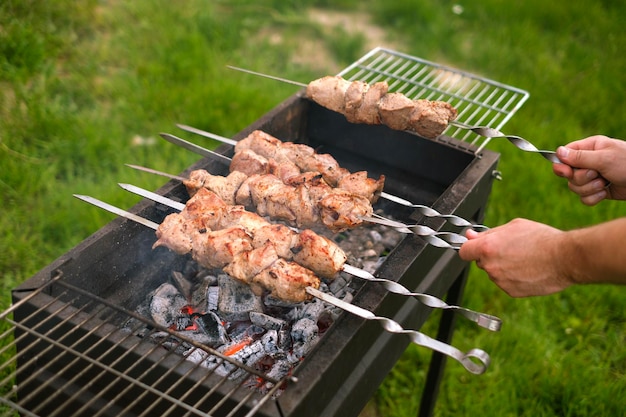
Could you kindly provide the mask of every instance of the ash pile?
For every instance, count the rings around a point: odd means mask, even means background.
[[[137,327],[138,320],[132,318],[122,326],[125,330],[135,332],[138,337],[145,337],[226,378],[237,380],[247,377],[253,379],[245,383],[263,393],[273,385],[250,375],[245,369],[204,350],[195,348],[188,340],[210,348],[238,363],[254,369],[273,380],[282,380],[303,360],[337,318],[341,310],[318,299],[297,303],[289,303],[265,294],[257,294],[247,285],[230,277],[221,270],[204,268],[189,258],[182,270],[172,271],[170,280],[147,294],[145,300],[136,309],[137,314],[171,331],[156,331],[147,325]],[[404,235],[393,228],[372,224],[338,233],[317,231],[337,243],[348,256],[350,264],[373,273],[384,260],[387,253],[399,244]],[[346,272],[340,272],[331,280],[324,280],[319,289],[347,302],[351,302],[354,292],[364,283]]]

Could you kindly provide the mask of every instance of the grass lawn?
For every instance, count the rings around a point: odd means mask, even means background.
[[[0,226],[1,309],[10,304],[10,290],[114,217],[71,198],[72,193],[89,194],[125,208],[139,200],[114,185],[122,181],[156,189],[164,180],[125,168],[124,163],[136,163],[177,174],[199,157],[158,139],[159,131],[177,133],[174,123],[185,123],[227,136],[235,133],[296,91],[295,87],[236,73],[225,68],[228,63],[304,82],[340,70],[377,44],[467,71],[530,91],[531,98],[504,128],[546,149],[597,133],[625,139],[626,35],[623,30],[626,6],[619,1],[499,1],[463,2],[410,0],[225,1],[139,2],[6,0],[0,3],[0,190],[3,206]],[[571,288],[558,295],[514,300],[496,288],[477,268],[471,274],[464,305],[502,317],[504,325],[499,335],[484,331],[460,319],[454,344],[464,350],[479,346],[491,354],[493,364],[484,376],[473,376],[452,361],[448,365],[435,414],[439,416],[619,416],[626,410],[626,289],[606,286]],[[604,202],[594,208],[583,206],[541,157],[520,152],[508,143],[493,140],[488,147],[501,153],[502,182],[495,183],[485,222],[492,227],[522,216],[566,229],[593,224],[626,214],[626,202]],[[429,350],[410,346],[372,400],[366,414],[390,417],[415,415]]]

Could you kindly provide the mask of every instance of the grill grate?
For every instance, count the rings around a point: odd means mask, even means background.
[[[469,125],[478,125],[501,129],[529,97],[529,92],[459,70],[380,47],[374,49],[342,71],[340,75],[347,79],[364,81],[370,83],[385,81],[389,84],[390,91],[402,93],[412,99],[424,99],[446,101],[460,111],[457,120]],[[486,139],[470,131],[451,125],[442,134],[473,145],[479,145],[479,151],[486,146],[490,139]]]
[[[5,360],[0,366],[2,379],[0,383],[0,415],[13,416],[17,410],[23,416],[72,416],[76,415],[103,416],[131,415],[138,416],[206,416],[213,415],[236,416],[244,415],[240,408],[245,404],[256,404],[245,416],[253,415],[288,381],[276,381],[211,349],[179,335],[175,337],[192,346],[192,351],[198,349],[235,364],[231,373],[238,372],[237,379],[231,380],[230,375],[220,376],[176,353],[171,339],[162,336],[166,334],[175,335],[170,330],[63,281],[59,271],[47,284],[30,293],[1,315],[3,330],[0,341]],[[250,378],[272,385],[264,395],[249,387]],[[17,319],[10,318],[21,307],[34,302],[39,303]],[[55,291],[62,289],[57,297],[46,296],[52,285],[57,286]],[[119,324],[130,321],[137,323],[134,328],[121,329]],[[151,329],[138,335],[148,324]],[[128,404],[123,408],[116,404]],[[80,308],[71,307],[79,303]]]

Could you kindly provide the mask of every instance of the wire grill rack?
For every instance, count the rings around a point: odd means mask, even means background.
[[[280,383],[207,347],[177,335],[168,329],[64,281],[58,270],[47,284],[29,293],[0,315],[2,330],[0,338],[4,360],[0,365],[0,416],[49,416],[115,416],[122,415],[145,416],[209,416],[213,415],[252,416],[281,388]],[[189,360],[194,353],[218,356],[229,371],[227,375],[217,373]],[[269,387],[261,394],[250,386],[251,379]],[[183,342],[187,351],[184,355],[176,351]],[[57,287],[57,295],[49,296],[52,284]],[[241,410],[242,405],[251,405],[251,409]],[[119,323],[133,323],[127,327]],[[166,335],[176,336],[176,341]]]
[[[468,125],[478,125],[501,129],[529,98],[529,92],[463,71],[391,50],[379,47],[372,50],[338,74],[349,80],[359,80],[369,83],[387,81],[390,91],[402,93],[412,99],[424,99],[446,101],[459,111],[457,120]],[[479,151],[486,146],[489,140],[468,130],[451,125],[444,131],[445,135],[479,147]]]

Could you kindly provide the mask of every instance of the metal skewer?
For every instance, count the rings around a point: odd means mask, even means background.
[[[342,270],[356,277],[373,282],[381,283],[389,292],[401,295],[415,298],[422,303],[432,308],[455,310],[455,311],[484,328],[494,331],[499,331],[502,324],[501,319],[491,315],[474,311],[469,309],[453,305],[449,305],[439,298],[427,294],[411,292],[407,288],[396,282],[385,278],[379,278],[366,271],[344,263]],[[119,186],[128,191],[154,201],[165,205],[180,211],[184,209],[185,205],[161,195],[130,184],[126,184],[120,183]]]
[[[442,214],[430,207],[423,205],[415,204],[402,198],[389,194],[385,192],[381,192],[380,197],[384,198],[388,200],[417,210],[424,216],[444,219],[453,225],[461,227],[469,227],[475,230],[480,231],[488,230],[488,227],[480,224],[474,224],[463,218],[452,214]],[[169,142],[206,157],[217,159],[223,162],[231,163],[232,159],[213,151],[207,149],[170,134],[161,133],[161,136]],[[226,143],[235,146],[238,142],[230,139],[183,124],[176,125],[183,130]]]
[[[519,149],[524,151],[538,153],[551,162],[556,163],[561,163],[554,151],[540,150],[527,140],[521,137],[512,135],[507,135],[501,132],[496,129],[484,126],[474,126],[455,121],[451,121],[450,125],[473,132],[488,139],[495,138],[505,138]],[[234,66],[227,65],[227,68],[253,75],[262,77],[302,87],[307,87],[307,84],[294,81],[242,68]],[[485,142],[477,149],[476,153],[478,153],[486,146],[487,142]]]
[[[538,153],[550,162],[557,163],[561,163],[557,156],[555,151],[541,150],[527,140],[521,137],[512,135],[507,135],[493,128],[482,126],[472,126],[457,121],[453,121],[449,123],[453,126],[472,131],[473,132],[488,139],[497,138],[504,138],[508,140],[518,148],[524,151]],[[486,141],[477,149],[476,153],[479,153],[486,145]]]
[[[367,222],[380,224],[394,228],[402,233],[409,233],[417,235],[421,237],[433,246],[448,249],[459,250],[461,245],[467,241],[466,237],[460,234],[451,232],[440,232],[424,225],[406,225],[400,222],[391,220],[379,215],[363,216],[360,219]],[[182,181],[187,180],[183,177],[173,175],[153,169],[131,164],[126,164],[126,166],[142,171]]]
[[[405,329],[398,323],[386,317],[380,317],[369,311],[351,304],[311,287],[306,287],[306,292],[312,296],[320,299],[359,317],[369,320],[373,320],[380,321],[383,328],[388,332],[402,334],[406,334],[414,344],[428,348],[446,355],[458,361],[470,372],[474,374],[481,374],[485,372],[490,363],[490,358],[488,354],[480,349],[472,349],[466,353],[464,353],[452,346],[431,338],[415,330],[409,330]],[[92,197],[84,195],[74,194],[75,197],[95,206],[136,222],[155,230],[160,226],[157,223],[153,222]]]

